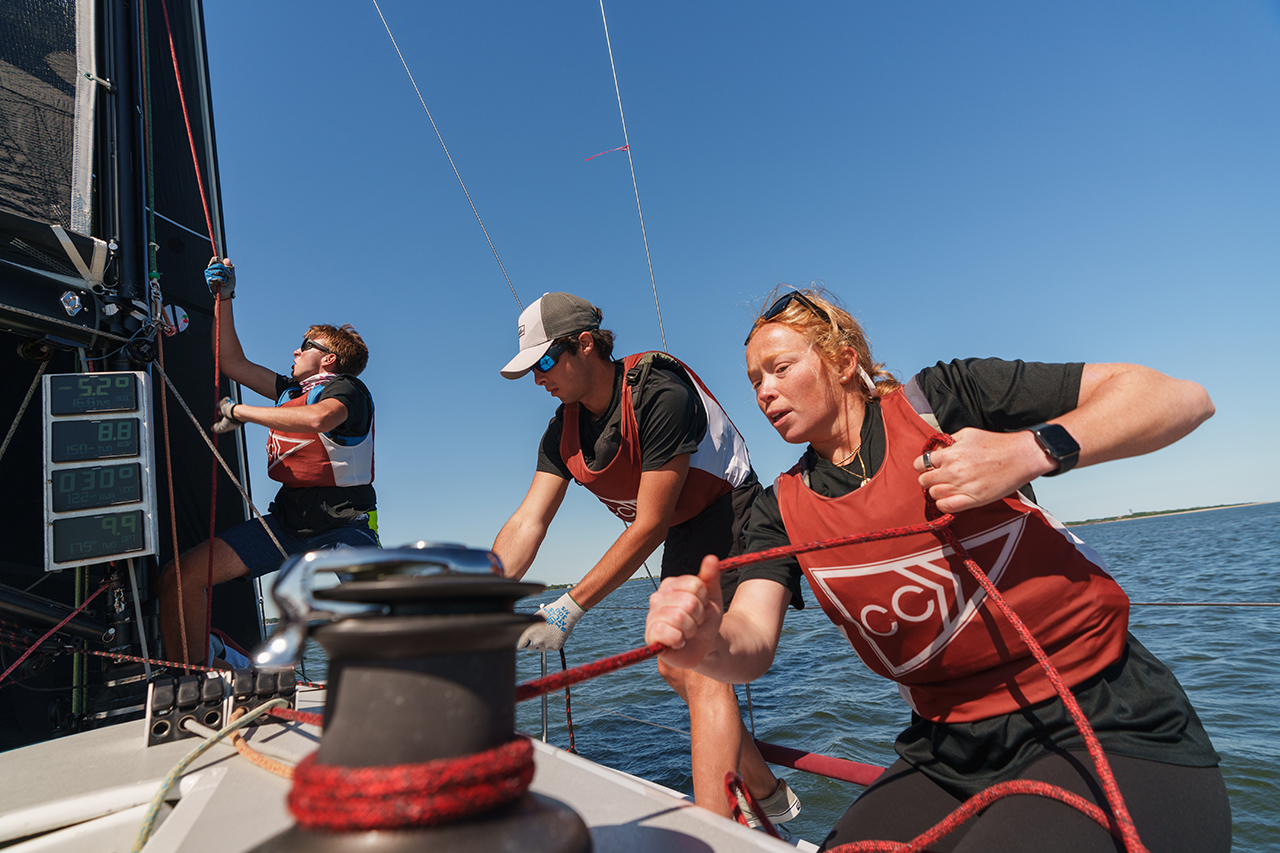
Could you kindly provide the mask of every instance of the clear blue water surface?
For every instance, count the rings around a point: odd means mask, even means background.
[[[1274,658],[1280,643],[1280,607],[1209,606],[1233,603],[1280,602],[1280,503],[1078,526],[1071,530],[1100,553],[1134,602],[1130,630],[1175,672],[1193,701],[1220,754],[1233,810],[1235,852],[1256,853],[1280,849],[1280,680]],[[909,716],[895,687],[866,670],[806,591],[807,610],[789,612],[776,662],[769,673],[751,686],[751,710],[757,737],[770,742],[879,765],[893,761],[892,743]],[[655,662],[649,661],[573,688],[571,698],[576,749],[582,756],[690,794],[688,713],[657,675]],[[566,648],[569,667],[641,646],[650,580],[631,580],[579,623]],[[795,834],[818,843],[861,788],[788,769],[779,770],[803,801],[803,814],[788,826]],[[570,745],[562,694],[548,700],[548,741],[564,748]],[[517,728],[536,737],[542,734],[541,704],[535,700],[518,707]],[[521,681],[540,675],[540,654],[518,652],[518,676]],[[323,652],[313,645],[309,676],[323,670]],[[523,611],[560,595],[548,592],[520,606]],[[1176,602],[1204,602],[1187,608],[1155,605]],[[549,654],[548,667],[559,669],[559,655]]]

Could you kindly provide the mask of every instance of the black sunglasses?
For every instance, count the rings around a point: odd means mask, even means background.
[[[329,354],[333,354],[332,350],[322,344],[310,339],[305,339],[299,348],[300,352],[304,352],[310,349],[316,349]]]
[[[553,344],[541,358],[534,364],[533,369],[539,372],[545,372],[551,369],[557,362],[559,357],[567,348],[567,343],[563,341]]]
[[[768,310],[756,321],[744,342],[744,347],[748,344],[758,325],[773,319],[779,315],[794,301],[798,301],[824,321],[830,323],[830,317],[824,310],[803,294],[797,291],[792,291],[778,298]]]

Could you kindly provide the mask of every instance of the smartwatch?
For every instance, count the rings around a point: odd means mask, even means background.
[[[1066,473],[1077,465],[1080,448],[1078,444],[1065,428],[1058,424],[1044,423],[1028,428],[1035,436],[1038,443],[1047,456],[1058,463],[1058,469],[1042,476],[1050,477]]]

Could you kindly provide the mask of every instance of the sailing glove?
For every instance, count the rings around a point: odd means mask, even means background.
[[[545,623],[531,625],[523,633],[516,648],[543,652],[560,650],[576,624],[587,611],[576,603],[566,592],[554,603],[540,607],[537,614],[544,616]]]
[[[233,415],[234,408],[238,404],[228,397],[224,397],[220,402],[219,406],[219,410],[222,416],[220,420],[212,427],[212,432],[219,434],[228,433],[242,426],[242,422],[236,419]]]
[[[235,273],[234,265],[222,262],[215,256],[210,262],[204,273],[210,292],[216,295],[221,299],[234,299]]]

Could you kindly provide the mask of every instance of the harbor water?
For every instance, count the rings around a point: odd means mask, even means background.
[[[1072,527],[1073,531],[1101,554],[1134,603],[1130,631],[1173,670],[1186,689],[1219,751],[1232,805],[1235,852],[1264,853],[1280,849],[1280,677],[1273,659],[1280,648],[1280,607],[1225,606],[1280,601],[1280,502]],[[895,687],[866,670],[805,589],[807,609],[789,612],[772,671],[750,686],[750,714],[756,737],[772,743],[883,766],[895,759],[892,745],[909,714]],[[582,756],[691,795],[687,710],[659,678],[653,660],[572,688],[570,699],[574,746]],[[629,582],[579,623],[565,649],[571,667],[642,645],[644,617],[652,584],[644,577]],[[818,843],[861,788],[788,769],[777,770],[802,799],[803,813],[787,827],[796,835]],[[548,741],[566,749],[570,743],[563,693],[548,699]],[[518,707],[517,728],[537,738],[542,734],[541,702],[534,700]],[[519,652],[518,679],[526,680],[540,675],[541,654]],[[308,675],[316,679],[323,673],[323,653],[312,645]],[[523,611],[560,595],[550,591],[520,605]],[[547,654],[548,670],[560,669],[559,654]],[[746,715],[746,689],[737,688]]]

